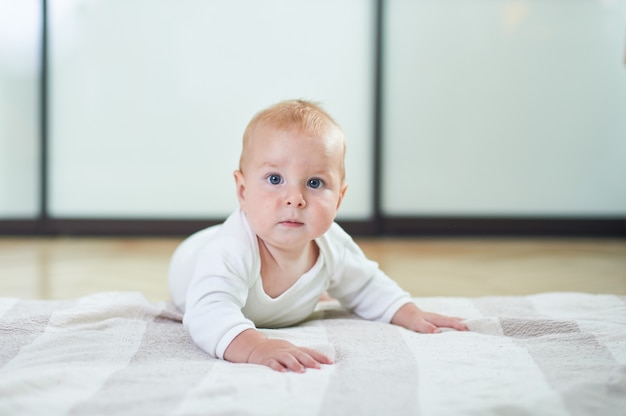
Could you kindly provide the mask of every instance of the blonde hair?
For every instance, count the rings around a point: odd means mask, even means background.
[[[251,120],[244,131],[243,140],[243,145],[239,165],[241,171],[247,146],[256,128],[268,126],[283,130],[295,128],[304,133],[319,137],[327,137],[331,135],[338,135],[341,141],[342,147],[342,163],[341,170],[344,175],[345,138],[343,132],[340,127],[327,112],[322,109],[319,104],[309,101],[299,99],[297,100],[287,100],[278,103],[257,113]]]

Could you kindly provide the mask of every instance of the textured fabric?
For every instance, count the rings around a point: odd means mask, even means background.
[[[392,325],[362,320],[329,302],[321,303],[311,319],[291,328],[263,330],[268,335],[320,350],[335,359],[335,364],[301,374],[275,372],[268,368],[213,359],[196,346],[181,324],[181,315],[169,303],[150,303],[139,293],[102,293],[69,301],[40,301],[0,298],[0,415],[185,415],[189,414],[344,415],[624,415],[626,407],[626,297],[572,293],[550,293],[521,297],[445,298],[417,298],[413,301],[426,310],[465,317],[471,332],[448,331],[434,335],[417,334]]]
[[[202,230],[187,238],[174,253],[170,268],[169,285],[174,303],[185,312],[184,323],[196,343],[213,357],[223,358],[225,350],[235,337],[245,330],[256,327],[269,328],[279,328],[293,325],[305,319],[313,312],[321,295],[325,291],[360,316],[370,320],[389,322],[400,307],[411,301],[409,294],[403,290],[380,269],[377,263],[368,259],[349,235],[336,223],[323,235],[315,240],[320,250],[320,254],[315,265],[282,294],[273,299],[264,292],[261,276],[261,262],[257,237],[252,231],[244,213],[238,208],[223,224]],[[181,300],[182,295],[186,295],[186,301]]]

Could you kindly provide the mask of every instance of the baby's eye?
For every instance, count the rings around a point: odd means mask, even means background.
[[[283,178],[280,175],[272,174],[266,178],[267,182],[273,185],[277,185],[282,183],[283,182]]]
[[[321,179],[317,178],[311,178],[313,179],[309,179],[307,183],[308,186],[314,189],[317,189],[323,187],[324,183]]]

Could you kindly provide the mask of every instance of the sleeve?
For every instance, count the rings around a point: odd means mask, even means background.
[[[347,233],[340,229],[340,233],[334,236],[337,240],[338,246],[333,249],[336,256],[333,262],[335,269],[332,274],[328,290],[329,294],[339,300],[343,306],[351,310],[362,318],[374,321],[385,322],[390,322],[395,314],[403,305],[412,302],[410,295],[380,269],[377,263],[367,258],[360,248]]]
[[[225,351],[235,337],[245,330],[255,328],[255,324],[244,316],[241,309],[245,305],[248,294],[245,266],[241,259],[232,255],[233,251],[240,253],[241,249],[229,250],[228,244],[224,245],[211,244],[204,247],[198,257],[193,277],[187,293],[186,308],[183,323],[196,344],[213,357],[223,359]]]

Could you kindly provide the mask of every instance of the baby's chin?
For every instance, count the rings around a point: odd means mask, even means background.
[[[309,248],[311,244],[315,244],[315,237],[310,235],[295,235],[298,231],[290,230],[285,227],[285,231],[281,232],[272,233],[272,235],[265,236],[257,234],[257,238],[264,244],[269,247],[273,247],[285,251],[290,251],[305,250]]]

